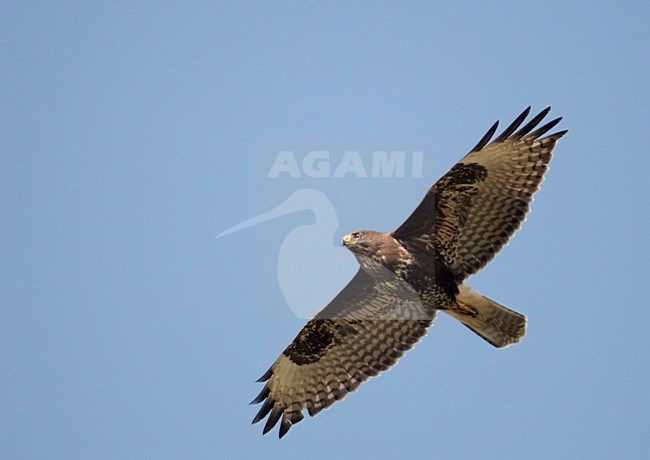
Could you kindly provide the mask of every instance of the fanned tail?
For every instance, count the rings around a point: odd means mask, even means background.
[[[526,331],[526,317],[495,302],[485,297],[465,284],[461,284],[456,298],[457,308],[443,311],[458,320],[463,324],[492,345],[498,348],[502,348],[518,342],[522,339]]]

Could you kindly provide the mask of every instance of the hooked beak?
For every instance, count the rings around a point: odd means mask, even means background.
[[[343,246],[349,247],[349,246],[351,242],[351,237],[348,233],[348,235],[346,235],[342,238],[342,242],[341,240]]]

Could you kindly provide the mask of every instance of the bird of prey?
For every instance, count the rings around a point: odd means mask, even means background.
[[[352,232],[341,241],[355,255],[360,267],[355,276],[331,302],[310,320],[259,381],[267,383],[251,404],[264,403],[252,423],[256,423],[269,415],[262,433],[267,434],[280,420],[279,437],[283,437],[293,425],[303,420],[305,408],[312,417],[356,389],[364,381],[390,368],[409,349],[424,336],[438,310],[452,316],[492,345],[501,348],[519,342],[526,331],[526,317],[483,296],[464,283],[465,279],[482,269],[502,248],[523,222],[550,162],[555,144],[568,130],[545,135],[561,121],[559,117],[538,127],[550,110],[550,106],[523,125],[530,112],[530,106],[490,143],[498,127],[498,121],[491,127],[474,148],[428,190],[423,200],[403,224],[391,233],[364,230]]]

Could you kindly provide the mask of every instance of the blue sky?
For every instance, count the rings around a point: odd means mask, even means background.
[[[0,455],[4,458],[299,458],[430,456],[436,458],[644,458],[648,451],[649,397],[647,266],[649,141],[647,137],[650,9],[646,2],[318,2],[23,2],[0,6],[0,261]],[[412,211],[428,186],[473,146],[496,118],[508,122],[529,104],[538,110],[550,104],[571,132],[562,140],[526,225],[499,257],[469,283],[484,294],[529,316],[529,330],[523,343],[505,350],[493,349],[448,317],[438,319],[426,338],[393,369],[317,417],[300,422],[282,441],[249,424],[257,409],[246,405],[261,389],[255,382],[304,324],[285,304],[275,267],[281,243],[292,230],[314,219],[304,210],[216,240],[214,235],[284,201],[295,189],[312,188],[326,193],[340,221],[333,240],[356,228],[393,229]],[[423,178],[270,181],[262,174],[279,148],[338,151],[347,148],[424,150]],[[321,282],[305,291],[337,292],[341,283],[325,274]],[[355,269],[354,257],[340,252],[341,272]],[[305,273],[325,272],[318,257],[300,269]]]

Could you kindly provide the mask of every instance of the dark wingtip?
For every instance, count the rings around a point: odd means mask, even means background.
[[[526,135],[532,130],[544,119],[551,109],[550,106],[540,112],[527,123],[518,131],[511,136],[514,138],[521,138]]]
[[[270,398],[268,398],[264,403],[255,417],[252,422],[252,424],[256,424],[257,423],[261,420],[272,410],[275,403],[275,401]]]
[[[536,139],[544,134],[549,131],[559,123],[562,121],[563,117],[558,117],[532,132],[525,135],[526,139]]]
[[[282,439],[286,434],[288,432],[292,425],[286,418],[287,417],[283,416],[281,422],[279,432],[279,439]]]
[[[259,404],[260,403],[264,400],[266,399],[270,392],[268,385],[265,385],[264,387],[257,397],[250,402],[249,405]]]
[[[490,140],[496,131],[498,127],[499,123],[498,119],[475,146],[475,147],[470,150],[470,154],[472,152],[480,151]]]
[[[543,144],[547,144],[551,143],[554,145],[561,138],[570,131],[567,129],[549,135],[541,139],[539,139],[535,142],[539,142]]]
[[[501,142],[505,140],[519,127],[529,114],[532,108],[530,105],[492,142]]]
[[[268,369],[264,375],[257,380],[256,381],[257,383],[261,383],[266,381],[269,380],[272,375],[272,367]]]
[[[267,434],[277,423],[283,411],[278,409],[274,407],[271,412],[264,427],[263,431],[263,435]]]

